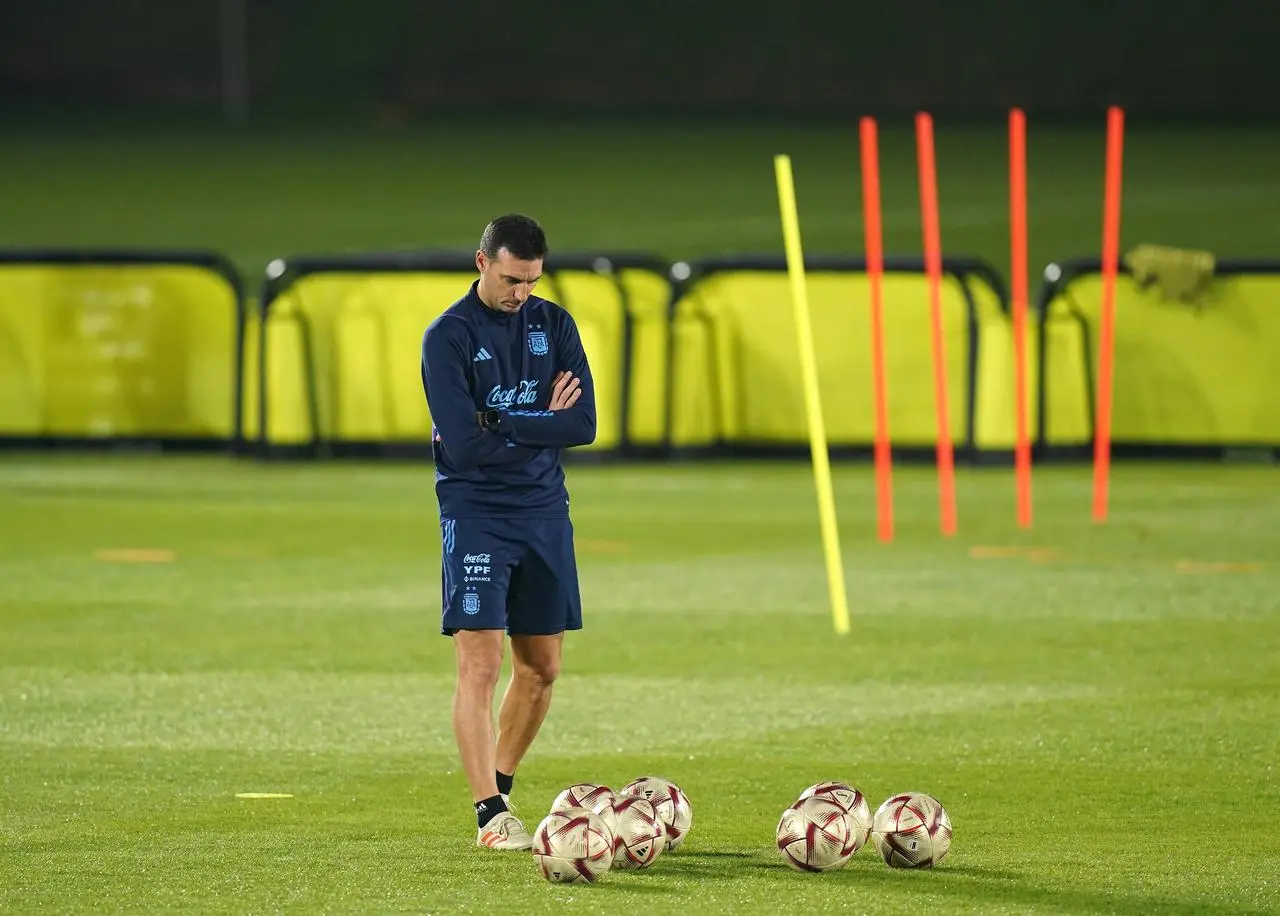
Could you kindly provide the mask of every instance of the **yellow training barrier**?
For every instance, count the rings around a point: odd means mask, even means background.
[[[241,396],[244,307],[240,278],[226,260],[212,252],[58,251],[0,251],[0,440],[34,445],[85,442],[138,442],[174,448],[238,447],[242,440]]]
[[[256,417],[266,417],[258,438],[261,453],[351,454],[425,451],[429,449],[430,417],[420,383],[420,346],[425,327],[465,293],[477,274],[469,252],[315,257],[272,262],[263,297],[258,356],[262,381]],[[601,255],[549,257],[536,294],[561,305],[575,317],[592,369],[601,408],[596,442],[581,451],[622,452],[633,442],[653,445],[661,442],[662,366],[665,360],[664,314],[670,295],[663,265],[649,258]]]
[[[713,447],[738,453],[792,452],[808,442],[794,325],[789,312],[790,292],[784,259],[754,257],[707,260],[690,265],[690,277],[678,288],[672,310],[671,392],[669,398],[669,442],[678,451]],[[815,256],[805,259],[824,426],[833,452],[869,449],[874,439],[869,282],[862,259]],[[958,452],[973,454],[979,447],[1004,445],[1004,429],[1013,430],[1012,398],[1006,400],[998,379],[982,375],[987,345],[1006,346],[1009,336],[987,341],[987,330],[1008,324],[1001,283],[991,267],[976,259],[952,258],[944,261],[942,306],[948,377],[952,442]],[[896,450],[932,449],[936,429],[927,278],[920,258],[887,258],[882,285],[889,430]],[[1009,417],[998,416],[1007,406]]]
[[[1233,449],[1280,448],[1280,358],[1280,261],[1218,260],[1209,276],[1178,294],[1156,280],[1123,271],[1117,280],[1115,307],[1113,450],[1116,454],[1222,453]],[[1051,347],[1040,366],[1043,410],[1038,442],[1045,453],[1081,451],[1091,446],[1101,284],[1097,259],[1050,264],[1041,293],[1042,326],[1061,342],[1068,326],[1077,329],[1071,346]]]

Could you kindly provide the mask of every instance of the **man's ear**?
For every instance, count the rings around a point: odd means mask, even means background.
[[[475,260],[476,267],[479,272],[483,273],[487,264],[487,258],[483,250],[477,250]]]

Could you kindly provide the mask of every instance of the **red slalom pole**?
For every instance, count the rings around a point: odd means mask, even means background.
[[[941,311],[941,250],[933,125],[931,115],[921,111],[916,117],[917,151],[926,268],[929,281],[937,427],[936,459],[938,472],[941,528],[944,535],[951,536],[956,532],[956,515],[954,477],[954,462],[948,415],[946,366]]]
[[[1027,530],[1032,526],[1031,459],[1028,425],[1028,364],[1027,349],[1028,269],[1026,155],[1026,124],[1024,111],[1015,107],[1009,114],[1011,262],[1015,374],[1014,383],[1015,405],[1015,466],[1017,501],[1017,524]]]
[[[1108,109],[1106,141],[1105,186],[1102,252],[1102,300],[1101,305],[1094,461],[1093,521],[1101,523],[1106,521],[1108,509],[1114,356],[1114,306],[1119,250],[1124,112],[1119,106],[1112,106]]]
[[[877,129],[876,121],[870,117],[863,117],[860,122],[861,168],[866,265],[870,292],[870,306],[875,423],[875,441],[874,448],[876,477],[878,536],[883,543],[893,540],[892,464],[887,412],[887,384],[884,353],[882,302],[883,248]]]

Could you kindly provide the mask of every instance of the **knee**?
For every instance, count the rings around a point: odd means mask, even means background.
[[[528,660],[518,666],[520,677],[539,689],[549,689],[557,678],[560,672],[560,661],[556,658]]]

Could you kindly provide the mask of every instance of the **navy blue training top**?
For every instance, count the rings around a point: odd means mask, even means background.
[[[473,281],[470,291],[430,324],[422,339],[421,378],[433,426],[436,491],[442,518],[567,517],[570,504],[560,457],[563,449],[593,443],[597,431],[594,384],[577,327],[569,313],[557,304],[532,295],[514,315],[495,311],[482,304]],[[555,411],[548,410],[555,373],[565,369],[579,379],[582,392],[573,408]],[[480,427],[477,413],[491,407],[498,408],[502,419],[495,430]]]

